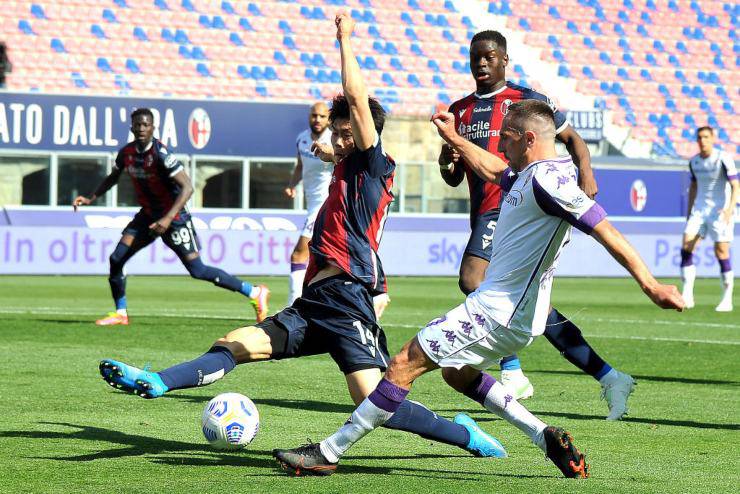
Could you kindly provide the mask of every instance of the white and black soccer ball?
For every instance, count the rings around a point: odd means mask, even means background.
[[[216,449],[241,449],[250,443],[258,433],[260,423],[258,410],[252,401],[245,396],[238,393],[223,393],[213,398],[205,407],[202,417],[202,432],[209,443]]]

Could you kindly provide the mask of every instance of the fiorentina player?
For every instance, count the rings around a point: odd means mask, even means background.
[[[336,16],[337,35],[341,52],[343,94],[334,98],[329,115],[335,161],[328,197],[318,213],[310,246],[310,257],[303,294],[293,305],[255,325],[238,328],[217,340],[205,355],[157,373],[145,371],[114,360],[104,359],[100,365],[101,376],[109,383],[122,390],[148,398],[156,398],[169,391],[209,384],[221,378],[238,364],[275,359],[284,359],[329,353],[345,376],[351,398],[357,405],[376,387],[389,360],[385,334],[377,323],[372,302],[372,295],[384,292],[385,276],[377,253],[384,223],[392,198],[391,190],[395,172],[395,162],[383,152],[381,136],[386,114],[377,100],[369,97],[350,43],[354,22],[347,14]],[[388,427],[416,433],[423,437],[458,446],[478,456],[506,456],[503,447],[479,428],[469,416],[459,413],[453,423],[438,416],[418,403],[408,401],[401,403],[395,419],[386,423]]]
[[[730,256],[730,246],[734,236],[734,212],[740,198],[740,184],[733,158],[728,153],[714,148],[715,136],[712,127],[704,126],[697,130],[697,142],[700,152],[689,160],[689,170],[691,174],[687,222],[685,227],[681,252],[681,273],[683,285],[682,292],[687,308],[692,308],[694,304],[693,289],[696,271],[693,261],[693,254],[701,238],[708,236],[714,241],[714,252],[719,263],[723,292],[720,302],[714,309],[719,312],[730,312],[734,309],[732,300],[734,280]]]
[[[300,133],[296,138],[297,153],[296,164],[285,192],[288,197],[295,198],[297,185],[302,179],[306,203],[307,215],[302,232],[291,255],[291,270],[289,280],[288,306],[292,305],[301,295],[309,257],[309,244],[318,212],[328,195],[333,166],[333,153],[331,145],[331,131],[328,127],[329,107],[323,102],[318,102],[311,106],[309,114],[309,128]],[[387,294],[383,293],[373,297],[375,311],[379,320],[389,301]]]
[[[576,131],[568,124],[565,117],[547,97],[533,90],[507,81],[505,72],[508,61],[506,38],[497,31],[482,31],[473,36],[470,45],[470,69],[476,84],[476,92],[452,104],[449,111],[455,116],[455,127],[460,135],[483,149],[496,154],[502,120],[513,102],[532,99],[546,102],[554,109],[557,139],[564,143],[578,169],[578,181],[585,193],[592,198],[597,194],[597,188],[591,168],[588,148]],[[500,187],[479,177],[464,160],[460,160],[450,145],[444,144],[439,157],[440,172],[445,182],[456,187],[467,177],[471,200],[471,235],[461,262],[459,283],[461,289],[466,295],[475,290],[483,279],[492,255],[492,236],[498,220],[501,195]],[[634,381],[631,376],[614,369],[597,354],[583,337],[577,326],[553,308],[548,317],[545,336],[569,361],[596,379],[602,385],[602,398],[606,398],[609,409],[608,420],[619,420],[627,413],[627,400],[634,388]],[[505,356],[500,363],[502,383],[509,388],[516,399],[525,399],[533,395],[533,387],[522,371],[520,362],[516,355]]]
[[[267,315],[269,291],[264,285],[254,286],[217,268],[205,265],[200,258],[198,240],[186,204],[193,191],[190,179],[180,161],[157,139],[153,137],[154,128],[153,113],[147,108],[138,108],[131,115],[131,131],[136,139],[119,150],[113,170],[89,197],[79,196],[73,202],[73,208],[90,204],[116,184],[124,170],[130,177],[141,209],[124,229],[120,240],[110,257],[110,269],[109,280],[116,311],[96,321],[96,325],[128,325],[127,302],[125,293],[126,279],[124,268],[127,261],[139,251],[160,237],[167,246],[173,250],[193,278],[210,281],[217,286],[240,293],[248,298],[255,310],[258,322],[264,320]]]
[[[334,472],[340,459],[355,442],[393,417],[416,379],[428,372],[442,367],[442,377],[449,385],[515,426],[528,436],[567,477],[584,478],[589,475],[584,455],[574,446],[571,436],[561,428],[549,426],[533,415],[514,398],[504,386],[482,371],[499,359],[522,349],[543,333],[548,315],[550,293],[558,257],[569,240],[572,225],[593,237],[621,264],[627,269],[646,295],[661,308],[682,310],[683,301],[676,287],[660,284],[655,280],[638,254],[606,218],[605,211],[578,187],[576,167],[569,157],[558,157],[555,148],[556,125],[551,107],[543,101],[525,100],[511,105],[502,125],[498,149],[508,159],[510,168],[499,158],[456,134],[453,114],[435,113],[433,120],[441,135],[476,172],[499,184],[505,194],[496,231],[492,259],[483,282],[463,303],[427,325],[393,358],[383,379],[337,432],[320,443],[308,444],[292,450],[274,450],[273,454],[283,466],[297,473],[328,475]]]

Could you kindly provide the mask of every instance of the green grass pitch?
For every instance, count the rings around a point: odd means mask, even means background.
[[[341,374],[327,356],[240,366],[224,379],[208,387],[175,392],[161,399],[148,401],[113,390],[98,375],[98,359],[110,357],[159,369],[200,354],[219,336],[254,319],[250,306],[239,296],[185,277],[130,277],[128,295],[132,326],[99,328],[91,322],[111,308],[106,277],[0,277],[0,492],[70,493],[75,492],[181,492],[454,493],[552,493],[556,492],[631,493],[735,493],[740,481],[740,299],[736,296],[734,314],[717,314],[712,310],[719,297],[718,280],[698,280],[696,309],[682,314],[659,311],[629,280],[559,279],[555,283],[553,304],[578,324],[598,351],[615,366],[634,375],[638,382],[627,420],[612,424],[603,420],[607,411],[597,383],[571,366],[542,337],[519,355],[536,393],[525,405],[547,422],[569,429],[591,465],[592,478],[585,481],[566,480],[520,432],[445,386],[438,372],[420,378],[410,396],[449,418],[459,411],[468,412],[506,445],[510,455],[506,460],[477,459],[458,449],[395,431],[381,430],[357,444],[332,478],[289,478],[270,457],[272,448],[297,446],[308,439],[319,440],[342,424],[353,408]],[[383,321],[392,354],[424,324],[462,301],[453,278],[392,278],[391,304]],[[206,402],[217,393],[236,391],[253,398],[261,414],[261,432],[247,450],[231,453],[217,452],[206,444],[199,429],[199,417]],[[286,300],[286,278],[266,278],[273,291],[273,309]]]

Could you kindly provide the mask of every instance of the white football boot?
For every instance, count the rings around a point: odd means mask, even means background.
[[[630,375],[615,370],[618,375],[614,382],[602,386],[601,399],[606,399],[610,411],[605,420],[621,420],[628,412],[627,401],[630,395],[633,391],[636,383]]]
[[[501,384],[505,386],[508,392],[518,401],[533,397],[533,386],[529,380],[519,368],[515,370],[501,370]]]

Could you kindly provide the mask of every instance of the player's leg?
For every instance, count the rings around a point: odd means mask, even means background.
[[[309,251],[308,244],[310,237],[302,234],[297,242],[291,255],[291,259],[289,283],[289,287],[288,306],[292,305],[296,299],[300,297],[302,293],[302,289],[309,259]],[[304,226],[304,234],[306,228]]]
[[[636,383],[632,377],[613,368],[599,356],[582,335],[581,330],[573,323],[552,307],[547,320],[544,334],[548,341],[571,363],[598,381],[602,387],[602,399],[606,399],[609,410],[607,420],[620,420],[627,412],[627,401],[629,396],[633,391]]]
[[[441,417],[418,402],[406,400],[399,407],[393,417],[383,425],[388,428],[410,432],[431,440],[457,446],[477,456],[484,456],[505,457],[506,453],[500,443],[481,429],[473,419],[464,414],[458,414],[453,422]],[[377,367],[354,371],[345,375],[349,391],[355,405],[359,405],[376,388],[382,377],[381,370]]]
[[[719,312],[731,312],[733,308],[734,273],[732,269],[730,254],[730,241],[721,241],[714,244],[714,249],[720,268],[720,276],[723,290],[721,299],[715,310]]]
[[[696,268],[693,262],[693,254],[701,238],[704,225],[704,220],[701,214],[697,212],[690,215],[685,228],[682,241],[681,254],[681,265],[682,293],[685,303],[685,307],[689,309],[694,307],[694,301],[693,292],[696,275]]]
[[[126,227],[121,238],[109,258],[109,283],[116,310],[105,317],[96,321],[97,325],[105,326],[112,325],[128,325],[127,303],[126,296],[126,276],[123,268],[130,258],[153,241],[153,237],[148,233],[148,218],[140,211]]]
[[[163,242],[176,253],[185,267],[193,278],[212,282],[216,286],[240,293],[248,298],[256,313],[257,322],[263,321],[267,317],[268,308],[269,290],[263,285],[255,286],[232,275],[216,267],[205,265],[200,257],[198,238],[190,220],[174,223],[170,227],[162,236]]]

